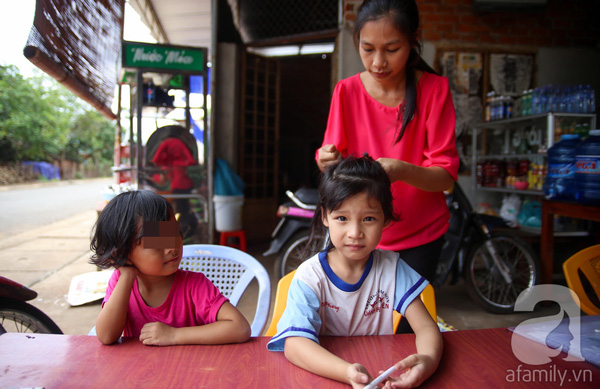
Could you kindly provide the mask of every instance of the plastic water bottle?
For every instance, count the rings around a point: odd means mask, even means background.
[[[531,107],[531,114],[538,114],[542,113],[541,102],[541,88],[537,87],[533,90],[532,94]]]
[[[589,132],[589,137],[585,140],[577,147],[575,155],[575,181],[576,193],[575,200],[582,203],[600,205],[600,129],[594,129]]]
[[[539,113],[545,113],[550,111],[550,100],[549,102],[550,96],[550,91],[552,86],[550,84],[549,86],[545,86],[541,88],[540,93],[539,102],[540,110],[539,108]]]
[[[547,108],[546,112],[560,112],[560,86],[555,86],[549,83],[547,90],[548,97],[547,100]]]
[[[548,199],[567,200],[575,200],[575,158],[576,150],[580,143],[579,135],[575,134],[562,134],[561,140],[548,149],[547,153],[548,159],[548,171],[543,188],[543,192]]]
[[[485,121],[488,122],[492,120],[491,117],[492,102],[494,94],[496,94],[492,91],[487,93],[485,109]]]
[[[590,86],[592,85],[587,85],[586,88],[588,92],[587,94],[588,102],[588,108],[586,112],[593,113],[596,111],[595,90]]]
[[[588,111],[588,93],[585,86],[581,85],[578,85],[577,89],[576,98],[576,110],[573,112],[582,113],[587,113]]]
[[[146,92],[146,99],[148,104],[154,104],[155,96],[155,88],[153,83],[152,80],[150,80],[147,87]]]

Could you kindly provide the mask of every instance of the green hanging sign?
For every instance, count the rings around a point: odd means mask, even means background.
[[[168,45],[150,44],[124,41],[123,44],[123,67],[184,71],[199,72],[204,71],[204,53],[206,49],[190,47]]]

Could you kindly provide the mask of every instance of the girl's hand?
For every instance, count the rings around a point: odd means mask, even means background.
[[[319,170],[323,171],[327,166],[338,161],[341,157],[341,153],[337,150],[335,145],[329,144],[321,147],[318,152],[318,158],[317,162]]]
[[[141,330],[139,339],[144,345],[163,346],[175,345],[176,343],[174,341],[176,328],[170,326],[166,324],[159,322],[153,322],[151,323],[146,323]]]
[[[363,388],[372,380],[366,368],[362,365],[358,363],[355,363],[348,366],[347,371],[348,377],[353,388]]]
[[[404,359],[396,364],[397,371],[405,370],[400,376],[388,378],[384,387],[385,389],[398,388],[412,388],[420,386],[425,380],[431,376],[435,370],[436,366],[433,360],[430,356],[421,354],[413,354]],[[381,370],[380,374],[384,372]]]
[[[134,275],[132,276],[136,277],[140,274],[138,270],[130,259],[127,259],[125,265],[115,266],[116,269],[120,271],[120,277]],[[113,267],[114,265],[114,260],[113,262]]]
[[[124,277],[128,278],[129,277],[136,278],[139,274],[139,272],[137,268],[132,264],[128,262],[126,265],[121,266],[116,269],[118,269],[120,273],[120,277]]]

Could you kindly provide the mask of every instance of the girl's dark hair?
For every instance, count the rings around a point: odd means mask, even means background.
[[[398,220],[398,216],[394,213],[390,179],[382,166],[371,157],[366,154],[362,157],[349,156],[329,166],[322,172],[319,185],[319,197],[315,214],[311,222],[311,231],[308,243],[306,247],[308,251],[312,247],[326,247],[328,251],[333,246],[328,237],[325,243],[326,229],[322,223],[324,212],[330,212],[339,208],[346,199],[365,192],[368,198],[378,201],[381,205],[386,222]]]
[[[142,231],[142,223],[146,221],[168,221],[173,214],[173,210],[169,202],[163,197],[158,194],[148,190],[138,190],[119,194],[110,201],[100,214],[94,226],[90,247],[93,254],[89,262],[103,269],[125,265],[135,245],[140,243]]]
[[[353,38],[356,49],[359,50],[360,37],[360,33],[364,25],[369,22],[379,20],[383,18],[389,18],[396,29],[407,37],[412,48],[406,66],[406,86],[404,110],[399,110],[395,128],[402,113],[402,124],[395,143],[398,143],[402,138],[407,126],[417,112],[417,90],[416,69],[430,73],[437,74],[421,57],[422,47],[418,37],[420,23],[418,8],[415,0],[365,0],[358,9],[353,34]]]

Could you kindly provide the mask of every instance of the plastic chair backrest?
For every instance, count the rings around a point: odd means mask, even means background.
[[[252,336],[260,336],[265,326],[269,314],[271,294],[271,284],[269,276],[266,270],[260,262],[250,255],[238,249],[226,246],[203,244],[183,245],[183,254],[180,269],[198,272],[202,272],[220,291],[223,295],[229,299],[232,305],[237,306],[241,297],[253,279],[256,278],[258,282],[258,291],[257,306],[251,328]]]
[[[285,309],[287,301],[287,297],[290,285],[296,270],[294,270],[287,274],[278,281],[273,310],[272,317],[270,324],[265,333],[265,336],[272,336],[276,335],[277,331],[277,324],[283,313]]]
[[[593,303],[587,293],[583,285],[580,272],[585,276],[593,289],[599,301],[600,299],[600,244],[589,247],[578,252],[572,256],[563,263],[563,269],[568,287],[579,297],[579,305],[582,311],[589,315],[596,315],[600,314],[600,307]]]
[[[420,295],[420,297],[430,315],[437,324],[437,314],[434,287],[429,283]],[[395,311],[393,313],[393,323],[394,333],[395,333],[402,317],[402,315]]]
[[[269,326],[265,333],[265,336],[273,336],[277,334],[277,324],[286,307],[287,297],[290,285],[296,270],[295,270],[282,277],[278,282],[273,311],[272,318]],[[435,298],[435,294],[433,286],[430,283],[423,291],[420,296],[425,306],[435,322],[437,322],[437,315]],[[401,315],[395,311],[393,313],[393,329],[395,333],[401,320]]]

